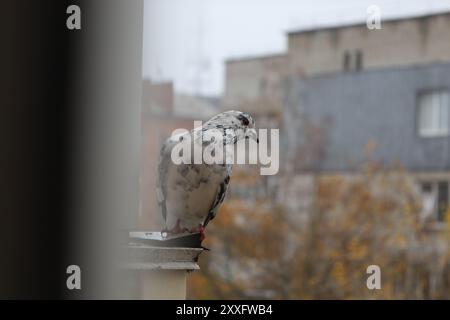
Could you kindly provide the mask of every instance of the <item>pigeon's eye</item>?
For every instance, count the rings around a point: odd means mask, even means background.
[[[239,114],[238,119],[242,124],[242,125],[247,126],[249,125],[249,121],[244,115],[240,115]]]

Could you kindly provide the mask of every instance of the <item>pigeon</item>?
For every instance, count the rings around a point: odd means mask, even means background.
[[[209,222],[214,219],[220,206],[224,200],[229,186],[232,169],[232,161],[222,161],[222,163],[214,163],[208,164],[207,161],[195,162],[192,154],[187,156],[188,161],[177,164],[172,159],[172,152],[175,147],[183,142],[193,146],[202,146],[202,155],[206,147],[213,149],[220,146],[224,156],[230,156],[227,147],[233,147],[239,141],[243,139],[252,139],[258,143],[255,122],[249,114],[244,112],[231,110],[218,114],[200,126],[190,131],[175,135],[166,140],[161,148],[158,169],[159,174],[156,191],[158,203],[165,225],[161,232],[162,236],[174,235],[184,233],[199,233],[201,242],[205,237],[204,231]],[[210,154],[214,155],[214,151]]]

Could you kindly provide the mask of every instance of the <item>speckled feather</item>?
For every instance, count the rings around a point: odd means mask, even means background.
[[[201,144],[203,135],[210,129],[216,129],[223,130],[223,144],[233,144],[237,141],[246,137],[251,132],[256,138],[256,132],[254,128],[254,121],[251,116],[246,113],[238,111],[228,111],[217,115],[208,121],[201,127],[196,128],[189,132],[169,138],[162,146],[158,168],[159,177],[157,188],[157,198],[165,224],[165,230],[174,230],[178,220],[181,230],[193,232],[201,225],[205,227],[215,217],[220,206],[225,199],[229,184],[232,168],[232,164],[174,164],[171,159],[172,149],[181,141],[186,140],[188,134],[196,144]],[[203,147],[213,142],[203,141]]]

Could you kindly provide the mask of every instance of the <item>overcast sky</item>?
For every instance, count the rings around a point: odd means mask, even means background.
[[[144,0],[143,77],[157,80],[173,80],[177,91],[194,94],[219,95],[223,92],[224,72],[224,60],[229,58],[277,53],[284,52],[286,48],[285,32],[308,27],[360,21],[366,21],[366,8],[374,4],[380,6],[382,18],[398,17],[450,10],[450,0],[304,0]]]

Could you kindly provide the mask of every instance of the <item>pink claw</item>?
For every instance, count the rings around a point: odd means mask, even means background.
[[[205,238],[205,229],[203,225],[201,223],[198,228],[198,230],[200,234],[200,241],[203,241]]]

